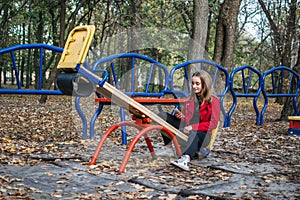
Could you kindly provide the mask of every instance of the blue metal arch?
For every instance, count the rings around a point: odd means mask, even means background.
[[[259,96],[261,92],[262,82],[262,78],[261,74],[258,70],[253,67],[248,65],[245,65],[240,67],[233,70],[230,74],[229,81],[230,91],[232,95],[233,99],[233,103],[228,113],[227,120],[227,126],[230,127],[230,120],[233,113],[237,105],[237,97],[253,97],[253,106],[255,110],[256,114],[256,125],[260,125],[260,113],[257,106],[257,101]],[[242,74],[243,87],[242,89],[243,93],[237,93],[234,88],[233,83],[234,85],[234,78],[237,72],[240,72],[241,70]],[[258,90],[253,94],[249,94],[249,89],[253,73],[253,72],[257,75],[259,79],[258,82]],[[250,75],[247,84],[245,81],[245,71],[246,69],[250,71]]]
[[[27,94],[48,95],[62,95],[62,92],[59,90],[43,90],[42,87],[42,76],[44,51],[45,49],[54,51],[59,53],[63,53],[63,48],[58,47],[40,43],[35,43],[37,44],[25,44],[17,45],[1,49],[0,50],[0,55],[7,54],[5,53],[10,53],[14,71],[15,71],[15,76],[17,83],[18,88],[16,89],[10,89],[0,88],[0,94]],[[36,90],[24,89],[22,88],[18,70],[15,57],[15,51],[22,50],[24,49],[40,49],[39,58],[39,74],[38,87]]]
[[[99,66],[104,63],[108,63],[110,65],[106,66],[111,68],[114,83],[116,88],[119,88],[119,85],[115,68],[115,60],[120,59],[127,58],[131,58],[131,70],[132,76],[131,83],[131,91],[123,92],[126,94],[133,97],[143,96],[144,97],[163,97],[168,88],[168,80],[169,75],[167,67],[155,60],[147,56],[135,53],[126,53],[122,54],[115,54],[98,60],[93,63],[92,67],[92,71],[95,72],[99,70]],[[134,59],[138,59],[143,60],[151,64],[150,67],[149,76],[147,80],[146,87],[146,92],[138,92],[134,91],[133,85],[134,81],[134,74],[135,64]],[[165,84],[160,92],[149,92],[149,87],[151,80],[151,76],[153,75],[153,71],[154,65],[162,69],[165,75]],[[94,138],[94,130],[95,122],[97,118],[100,114],[103,108],[103,104],[99,103],[97,109],[91,119],[90,124],[90,138]],[[126,127],[122,127],[122,143],[127,145],[127,140]],[[126,120],[125,116],[125,112],[123,108],[120,108],[120,112],[121,122]],[[102,95],[96,94],[100,97]]]
[[[300,116],[300,112],[296,105],[297,103],[297,98],[299,94],[300,88],[300,77],[298,73],[291,68],[284,66],[277,66],[264,72],[262,76],[263,81],[262,86],[262,91],[265,101],[265,102],[260,115],[261,116],[260,123],[262,126],[264,123],[264,115],[268,105],[268,98],[273,97],[292,97],[293,99],[293,105],[295,112],[296,116]],[[276,72],[277,71],[281,71],[281,78],[283,79],[284,77],[284,72],[286,71],[290,72],[291,75],[289,79],[290,83],[288,89],[288,93],[284,93],[281,89],[279,89],[279,93],[276,93],[276,86],[274,82],[274,72]],[[272,81],[272,89],[273,93],[267,93],[265,86],[267,84],[265,83],[267,76],[271,75]],[[296,88],[294,93],[290,93],[291,91],[290,89],[291,87],[293,76],[296,78]],[[282,79],[281,83],[285,82],[283,80]]]
[[[149,88],[150,81],[150,77],[153,69],[154,64],[160,68],[164,71],[165,77],[165,84],[163,88],[161,93],[141,92],[136,92],[132,89],[130,92],[126,92],[124,93],[130,96],[140,96],[159,97],[164,95],[164,90],[165,92],[168,88],[168,75],[169,73],[167,67],[159,62],[147,56],[135,53],[125,53],[123,54],[117,54],[102,58],[94,62],[92,66],[92,70],[97,70],[99,65],[108,62],[110,62],[114,79],[114,83],[118,89],[118,82],[116,73],[115,68],[115,64],[114,60],[118,59],[127,58],[131,58],[132,60],[131,64],[132,62],[131,69],[133,74],[134,72],[135,64],[133,60],[134,58],[143,60],[148,62],[151,63],[150,70],[150,75],[147,81],[146,88]],[[134,82],[134,79],[132,79],[131,82]]]

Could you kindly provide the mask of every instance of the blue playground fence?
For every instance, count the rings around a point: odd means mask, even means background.
[[[110,83],[114,85],[117,88],[122,90],[126,94],[132,97],[155,97],[160,98],[164,96],[165,92],[168,88],[168,71],[167,67],[155,60],[146,56],[134,53],[126,53],[124,54],[117,54],[97,60],[92,67],[92,71],[97,74],[100,70],[107,70],[109,73],[109,77],[111,77]],[[93,138],[94,136],[94,130],[95,122],[97,118],[100,114],[103,107],[103,103],[99,103],[98,108],[92,117],[90,123],[90,137]],[[124,126],[120,129],[122,129],[122,141],[125,145],[127,141],[126,127]],[[121,74],[117,74],[117,68],[125,68],[125,66],[130,66],[128,71]],[[120,108],[120,116],[122,122],[126,120],[124,108]],[[162,77],[162,81],[154,80],[158,75]],[[127,80],[126,84],[120,85],[120,80]],[[139,84],[139,77],[142,84],[143,85]],[[98,97],[101,97],[101,94],[97,94]],[[144,71],[141,73],[142,69]],[[154,86],[158,85],[158,87]]]
[[[285,66],[279,66],[274,68],[270,69],[263,73],[262,78],[262,86],[261,84],[262,91],[265,101],[264,105],[261,111],[260,118],[260,125],[264,124],[264,115],[268,105],[268,99],[270,98],[283,97],[287,97],[292,98],[293,105],[295,113],[295,115],[300,116],[300,111],[297,107],[297,98],[299,97],[300,83],[300,77],[298,73],[292,69]],[[268,90],[267,80],[269,79],[271,83],[271,85],[270,90]]]
[[[297,99],[299,97],[300,83],[299,74],[292,69],[284,66],[275,67],[263,73],[251,66],[245,65],[235,69],[229,74],[225,68],[213,62],[206,60],[190,60],[175,66],[169,72],[167,67],[155,60],[146,56],[134,53],[126,53],[109,56],[95,61],[90,69],[88,63],[84,62],[84,66],[98,75],[105,76],[105,80],[110,82],[130,96],[135,97],[155,97],[160,98],[167,94],[171,94],[176,98],[189,95],[190,89],[189,82],[190,78],[188,74],[189,67],[193,67],[206,70],[211,74],[215,90],[217,95],[220,99],[222,113],[224,116],[224,122],[223,127],[230,127],[230,119],[237,105],[237,98],[253,98],[253,105],[256,115],[256,125],[264,125],[264,117],[268,104],[268,98],[281,97],[287,97],[292,98],[295,115],[299,116],[300,112],[296,105]],[[0,88],[0,94],[23,94],[46,95],[62,95],[61,90],[43,90],[43,68],[45,60],[45,50],[62,53],[63,49],[59,47],[42,44],[25,44],[4,48],[0,50],[0,55],[9,53],[11,57],[11,65],[13,69],[17,85],[17,89]],[[15,52],[24,49],[39,49],[39,76],[37,88],[33,90],[22,87],[19,71],[16,59]],[[129,78],[126,83],[131,87],[120,88],[120,74],[117,74],[116,67],[128,65],[130,62],[130,70],[125,74]],[[80,107],[80,97],[75,97],[75,103],[76,109],[82,121],[83,125],[82,138],[87,139],[87,120],[83,112]],[[98,107],[90,121],[90,138],[94,138],[94,125],[103,108],[103,104],[99,103]],[[229,90],[232,97],[232,105],[228,112],[224,107],[224,99]],[[265,100],[264,106],[260,112],[257,106],[257,99],[262,94]],[[122,129],[122,142],[126,144],[126,130]],[[124,110],[120,109],[121,120],[125,120]],[[157,76],[158,74],[163,82],[158,84]],[[180,78],[184,80],[181,84],[177,85]],[[138,86],[137,84],[141,79],[143,84]],[[96,95],[101,98],[101,93]]]
[[[247,65],[245,65],[240,67],[233,70],[230,75],[229,79],[229,83],[230,91],[232,95],[233,99],[233,102],[231,107],[228,113],[226,121],[227,125],[225,126],[230,127],[230,120],[233,113],[237,105],[237,97],[240,97],[253,98],[253,105],[256,115],[256,125],[260,125],[260,113],[257,104],[258,97],[260,96],[261,90],[262,80],[262,76],[260,72],[256,69],[251,66]],[[237,81],[235,81],[238,75],[240,75],[242,82],[241,88],[240,91],[235,87],[234,86],[236,82]],[[255,90],[252,93],[251,90]]]
[[[43,68],[46,57],[45,56],[45,50],[50,50],[54,52],[61,53],[63,52],[63,48],[38,43],[36,44],[30,44],[18,45],[1,49],[0,51],[0,55],[4,54],[9,53],[11,57],[11,63],[15,74],[14,75],[15,80],[16,78],[17,85],[17,89],[12,89],[0,88],[0,94],[22,94],[53,95],[62,95],[62,92],[59,90],[43,90]],[[39,49],[39,71],[37,89],[31,90],[33,89],[27,89],[23,87],[22,86],[19,73],[19,69],[17,65],[16,57],[15,56],[15,51],[19,51],[24,49]]]

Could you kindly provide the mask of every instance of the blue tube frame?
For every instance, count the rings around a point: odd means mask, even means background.
[[[260,125],[264,125],[264,115],[268,105],[268,98],[277,97],[292,97],[293,99],[293,105],[295,113],[295,115],[300,116],[300,111],[297,107],[297,97],[299,96],[300,84],[300,77],[298,73],[292,69],[285,66],[277,66],[277,67],[270,69],[263,73],[262,78],[263,79],[262,86],[262,91],[265,101],[265,102],[260,115],[261,116],[260,121]],[[288,93],[283,93],[282,89],[282,85],[279,86],[281,87],[279,91],[281,93],[276,93],[276,90],[277,86],[275,85],[274,74],[274,73],[278,71],[281,71],[281,83],[284,83],[284,72],[286,71],[290,73],[290,83],[288,88],[291,88],[293,75],[296,79],[296,85],[297,83],[296,89],[294,93],[290,93],[290,89],[288,89]],[[268,93],[265,89],[265,85],[266,77],[268,76],[271,75],[272,79],[272,87],[273,95],[272,93]]]
[[[36,44],[27,44],[17,45],[1,49],[0,50],[0,55],[8,53],[10,53],[11,57],[11,60],[13,64],[13,68],[15,73],[15,77],[17,82],[17,89],[10,89],[0,88],[0,94],[26,94],[47,95],[62,95],[62,92],[59,90],[43,90],[42,87],[42,83],[43,63],[44,51],[45,49],[54,51],[59,53],[63,53],[63,48],[58,47],[45,44],[38,43]],[[16,63],[15,54],[14,52],[18,50],[22,50],[23,49],[38,49],[40,50],[39,59],[39,72],[38,89],[35,90],[23,89],[22,88],[19,75],[18,68]]]
[[[230,120],[233,113],[237,105],[237,97],[254,97],[253,100],[253,105],[256,115],[256,125],[260,125],[260,113],[257,106],[257,101],[259,96],[261,92],[262,82],[262,76],[260,72],[256,69],[254,67],[247,65],[245,65],[240,67],[233,70],[230,74],[229,81],[230,91],[232,95],[233,99],[233,103],[228,113],[227,123],[227,127],[230,127]],[[241,70],[242,76],[243,93],[237,93],[234,88],[234,78],[236,74],[236,73],[240,72]],[[251,82],[253,75],[254,72],[258,77],[258,89],[255,94],[250,94],[248,93],[251,85]],[[250,72],[249,78],[247,82],[247,84],[245,80],[245,70],[249,70]]]
[[[146,56],[140,54],[134,53],[125,53],[123,54],[117,54],[100,59],[94,62],[92,66],[92,71],[98,70],[99,65],[104,64],[102,63],[110,62],[110,66],[114,80],[113,80],[116,88],[119,88],[119,85],[116,72],[115,69],[115,60],[118,59],[127,58],[131,58],[131,91],[125,92],[128,96],[135,97],[161,97],[165,95],[164,91],[168,91],[168,71],[167,67],[155,60]],[[146,61],[150,63],[150,70],[148,79],[146,85],[146,92],[138,92],[134,91],[134,85],[135,79],[134,81],[135,65],[135,59],[140,59]],[[152,72],[153,74],[153,69],[155,65],[159,67],[164,71],[165,75],[165,84],[161,92],[156,93],[152,93],[148,92],[150,81],[151,83]],[[103,104],[99,103],[96,111],[92,117],[90,123],[90,138],[93,139],[94,137],[94,130],[95,122],[97,118],[100,114],[103,108]],[[122,144],[127,144],[127,138],[126,127],[124,126],[125,127],[121,127],[122,135]],[[120,108],[120,115],[121,121],[125,121],[126,120],[124,108]]]
[[[104,73],[102,80],[99,80],[99,78],[91,75],[93,73],[87,73],[89,72],[84,69],[89,69],[88,65],[85,61],[84,65],[85,67],[83,68],[79,65],[76,66],[77,71],[87,77],[93,82],[98,85],[103,86],[106,81],[108,77],[108,73],[106,70],[102,70],[100,71]],[[75,100],[75,106],[76,110],[80,117],[82,121],[83,126],[83,130],[82,137],[84,140],[87,139],[87,128],[88,130],[87,124],[87,120],[85,115],[80,106],[80,97],[76,97]],[[97,117],[101,113],[102,109],[102,107],[101,109],[97,109],[97,111],[95,111],[99,114],[95,116]],[[90,132],[91,130],[91,125],[90,127]],[[94,113],[93,118],[95,115]],[[91,134],[91,132],[89,133]],[[90,136],[91,139],[91,135]]]

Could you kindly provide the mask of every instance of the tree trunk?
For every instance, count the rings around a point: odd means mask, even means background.
[[[132,21],[132,33],[131,44],[132,46],[130,50],[136,53],[139,53],[141,46],[140,48],[141,41],[140,36],[141,20],[141,15],[140,17],[141,11],[141,7],[142,1],[140,0],[131,0],[132,12],[133,16]],[[135,63],[134,72],[134,88],[137,88],[138,84],[138,77],[139,79],[138,72],[138,68],[139,63]]]
[[[24,85],[24,78],[25,62],[25,55],[23,51],[21,54],[20,52],[21,60],[20,75],[21,76],[20,79],[22,86]],[[26,43],[25,39],[26,37],[25,26],[26,28],[25,23],[22,23],[22,30],[23,28],[22,35],[22,44],[25,44]]]
[[[7,38],[8,30],[7,22],[9,21],[8,18],[9,6],[7,4],[3,4],[5,5],[2,5],[2,10],[0,10],[2,14],[1,20],[0,23],[2,30],[0,32],[0,49],[6,47],[6,42],[8,42],[4,39]],[[0,87],[1,89],[2,77],[2,72],[3,74],[4,80],[3,80],[5,85],[6,79],[5,72],[6,70],[4,68],[5,61],[2,55],[2,59],[0,59]],[[6,57],[5,58],[6,60]]]
[[[296,111],[295,110],[293,104],[293,98],[289,97],[287,97],[282,110],[281,113],[280,119],[283,120],[287,120],[288,118],[288,116],[292,116],[298,114],[294,112]],[[291,90],[293,93],[296,89],[297,85],[295,79],[294,78],[292,85]],[[300,106],[299,94],[297,100],[296,104],[298,109],[298,113],[300,108],[299,104]]]
[[[41,88],[39,88],[39,85],[37,84],[43,84],[39,82],[40,78],[43,82],[44,81],[44,77],[40,77],[40,73],[39,73],[41,69],[40,68],[40,64],[39,55],[40,51],[39,49],[35,49],[34,54],[34,60],[35,78],[35,88],[39,89],[42,89],[43,87],[43,85],[41,85]],[[39,11],[39,15],[38,20],[39,18],[37,29],[35,33],[35,38],[36,36],[37,43],[43,43],[44,24],[43,16],[43,12],[41,11]]]
[[[26,64],[25,74],[26,78],[25,88],[29,88],[31,84],[32,75],[31,68],[31,62],[30,64],[32,50],[30,49],[28,49],[27,59],[26,57],[25,60],[27,61]],[[31,15],[29,15],[27,25],[28,23],[27,30],[27,43],[30,44],[31,42],[31,36],[32,22]],[[28,4],[28,13],[31,13],[31,4],[32,3]]]
[[[130,44],[128,51],[137,53],[139,52],[140,44],[140,37],[139,33],[141,26],[141,24],[140,19],[141,19],[140,15],[141,9],[141,5],[142,1],[140,0],[131,0],[132,15],[131,22],[131,32],[130,30],[131,35],[129,44]]]
[[[241,0],[223,0],[225,1],[221,4],[221,8],[216,29],[216,33],[214,53],[213,60],[219,64],[220,64],[229,70],[234,64],[234,50],[236,38],[237,29],[238,25],[238,16]]]
[[[130,28],[127,32],[128,36],[128,40],[127,42],[128,46],[127,50],[128,52],[132,52],[139,53],[140,45],[140,41],[141,41],[139,32],[141,27],[140,17],[141,9],[141,5],[142,1],[140,0],[130,0],[130,4],[131,10],[129,10],[131,16],[130,20],[130,24],[131,24]],[[122,68],[122,77],[121,81],[123,78],[122,84],[122,88],[123,88],[127,91],[128,91],[132,88],[130,87],[134,87],[137,85],[137,81],[138,79],[136,71],[135,70],[134,74],[135,77],[132,77],[131,69],[131,59],[130,61],[129,59],[125,61],[130,63],[123,65]],[[128,85],[128,80],[132,80],[132,78],[134,78],[135,82],[133,84],[135,85],[129,84]],[[137,68],[138,63],[135,63],[135,69]]]
[[[62,47],[64,46],[65,37],[66,23],[65,25],[66,11],[66,4],[64,0],[61,0],[60,3],[60,10],[61,8],[60,15],[60,31],[59,46]],[[59,61],[60,57],[60,56],[56,59],[55,67],[53,67],[50,73],[50,76],[47,83],[46,89],[50,89],[52,84],[56,78],[57,76],[57,67],[56,67]],[[47,95],[42,95],[39,101],[41,103],[45,103],[47,99]],[[56,28],[53,29],[56,30]]]
[[[296,62],[294,69],[294,70],[298,72],[299,75],[300,73],[300,33],[298,36],[298,51],[296,55],[297,55]],[[300,109],[300,93],[297,98],[297,108]]]
[[[289,117],[287,116],[292,116],[296,114],[294,110],[293,103],[291,99],[292,98],[288,98],[284,105],[282,110],[281,113],[280,119],[283,120],[285,120]],[[297,46],[298,50],[296,52],[296,61],[294,66],[293,69],[294,70],[299,74],[300,74],[300,33],[298,36],[298,42]],[[300,93],[297,98],[297,102],[296,105],[298,109],[298,112],[300,112]],[[293,84],[292,90],[293,92],[296,88],[295,87],[297,86],[295,82]]]
[[[24,87],[29,88],[31,84],[31,76],[32,78],[31,74],[31,72],[32,74],[30,65],[31,55],[31,51],[32,53],[31,49],[28,50],[27,61],[26,77],[26,86]],[[28,32],[28,36],[27,34],[28,40],[29,45],[31,42],[31,18],[29,19]]]
[[[193,3],[193,8],[192,37],[190,41],[189,46],[188,58],[189,60],[194,59],[203,59],[204,57],[205,48],[207,35],[208,25],[208,10],[209,12],[208,5],[208,0],[194,0]]]

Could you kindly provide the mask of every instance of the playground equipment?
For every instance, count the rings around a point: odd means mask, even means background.
[[[233,103],[228,113],[226,122],[227,122],[226,126],[230,128],[230,120],[233,113],[237,105],[237,97],[244,97],[249,98],[247,97],[253,98],[253,105],[256,115],[256,125],[260,125],[260,114],[259,110],[257,106],[257,101],[260,94],[261,93],[262,77],[259,71],[251,66],[247,65],[245,65],[240,67],[233,70],[230,75],[229,81],[230,89],[233,99]],[[238,87],[234,87],[235,83],[235,80],[239,74],[242,81],[241,93],[236,88]],[[251,92],[252,89],[255,92]]]
[[[261,112],[260,125],[264,124],[264,115],[268,105],[268,98],[283,97],[293,98],[292,99],[293,105],[295,113],[296,116],[300,116],[300,111],[297,107],[297,97],[299,96],[300,86],[300,77],[298,73],[292,69],[284,66],[279,66],[274,68],[273,68],[263,73],[262,78],[263,82],[262,83],[262,91],[265,101],[264,105]],[[267,87],[268,87],[267,82],[267,81],[271,82],[271,86],[270,86],[272,93],[268,92]]]
[[[294,134],[300,136],[300,116],[289,116],[288,118],[290,122],[290,125],[288,131],[289,134]]]
[[[79,78],[75,79],[73,78],[75,75],[82,76],[87,79],[86,85],[94,84],[96,92],[113,101],[117,105],[127,110],[137,116],[147,116],[157,123],[159,125],[150,125],[136,124],[134,125],[130,122],[123,122],[123,124],[118,124],[112,127],[113,131],[117,127],[124,125],[138,126],[139,129],[145,126],[134,138],[131,142],[128,148],[121,167],[119,171],[123,172],[132,150],[141,137],[145,137],[150,152],[153,152],[153,148],[150,141],[147,136],[147,132],[156,129],[165,131],[172,138],[178,154],[182,155],[175,135],[183,141],[187,141],[187,136],[169,124],[147,108],[119,90],[107,82],[107,75],[103,78],[98,77],[93,73],[82,66],[92,39],[95,28],[94,26],[83,26],[81,27],[75,27],[69,35],[60,61],[57,68],[60,70],[63,75],[59,79],[67,79],[73,81],[66,81],[58,80],[58,84],[63,83],[67,83],[69,84],[59,85],[59,88],[65,87],[68,94],[74,93],[77,94],[78,90],[77,91],[78,82],[75,81],[80,79]],[[97,150],[92,160],[91,165],[95,160],[99,151],[100,153],[101,144],[104,143],[105,137],[103,137],[99,143]],[[111,131],[110,130],[106,133],[109,135]]]
[[[52,95],[60,95],[64,94],[59,90],[55,90],[53,89],[47,90],[43,89],[43,72],[44,66],[46,61],[45,54],[47,50],[50,50],[52,55],[55,56],[54,54],[63,52],[63,48],[61,48],[44,44],[25,44],[23,45],[18,45],[1,49],[0,50],[0,55],[3,55],[9,53],[11,57],[12,66],[14,71],[14,76],[13,76],[16,80],[17,84],[17,88],[8,89],[6,88],[0,88],[0,94],[31,94]],[[17,64],[16,57],[15,55],[17,51],[23,50],[24,49],[38,49],[39,51],[39,70],[37,85],[37,89],[27,89],[22,86],[19,72],[19,68]],[[7,59],[5,63],[9,63]]]
[[[113,85],[127,95],[131,97],[145,97],[160,98],[164,97],[168,88],[168,72],[167,67],[156,61],[148,57],[139,54],[133,53],[126,53],[124,54],[118,54],[114,55],[98,60],[93,64],[92,69],[93,73],[102,72],[104,68],[105,70],[109,71],[109,76],[111,79],[106,81]],[[90,123],[90,138],[94,138],[94,130],[95,122],[102,110],[104,105],[110,104],[111,102],[101,98],[102,96],[101,94],[97,94],[96,102],[98,103],[98,107],[96,111],[92,117]],[[127,145],[126,127],[122,125],[122,143]],[[125,73],[121,75],[116,73],[117,68],[123,69],[128,67],[130,65],[130,69]],[[124,109],[120,107],[120,112],[121,122],[126,120]],[[162,77],[158,81],[156,77]],[[123,84],[119,83],[122,81],[126,83]],[[162,109],[159,107],[160,111]],[[143,102],[144,105],[146,102]]]

